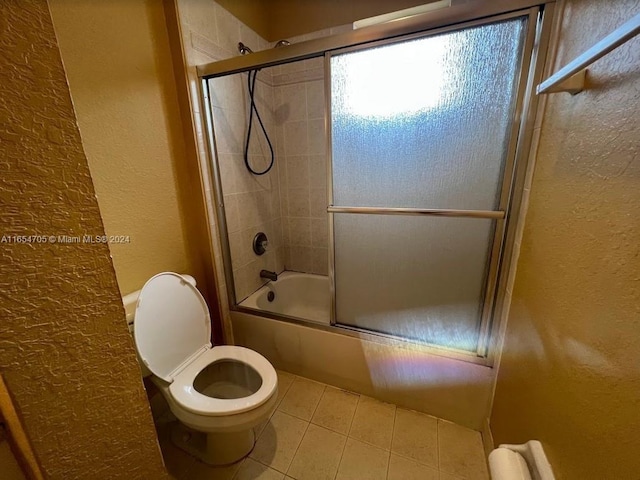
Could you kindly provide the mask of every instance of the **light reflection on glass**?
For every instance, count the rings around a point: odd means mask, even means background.
[[[445,56],[450,47],[450,36],[438,36],[432,38],[367,50],[352,55],[337,57],[335,61],[335,68],[342,77],[345,88],[342,94],[343,101],[334,106],[338,113],[367,117],[386,118],[404,114],[423,112],[438,106],[443,96],[443,91],[450,82],[451,70],[445,68]]]

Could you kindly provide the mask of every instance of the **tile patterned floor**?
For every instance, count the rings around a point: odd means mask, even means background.
[[[278,407],[270,419],[256,429],[257,442],[249,457],[232,466],[215,468],[202,464],[173,446],[169,439],[170,424],[158,424],[159,438],[167,467],[176,479],[207,480],[392,480],[489,480],[480,433],[428,415],[404,409],[360,395],[279,371]]]

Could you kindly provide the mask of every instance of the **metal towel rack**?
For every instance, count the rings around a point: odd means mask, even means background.
[[[562,92],[568,92],[575,95],[584,89],[586,73],[586,68],[600,58],[626,42],[640,33],[640,13],[639,13],[597,43],[564,67],[544,81],[538,85],[536,90],[537,94],[542,94]]]

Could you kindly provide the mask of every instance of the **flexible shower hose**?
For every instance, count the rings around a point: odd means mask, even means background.
[[[244,160],[247,170],[254,175],[264,175],[270,171],[274,164],[274,154],[273,147],[254,100],[255,92],[255,87],[258,70],[253,70],[248,72],[247,83],[250,99],[250,111],[246,142],[244,152]],[[270,150],[271,158],[269,165],[264,171],[257,171],[252,168],[249,161],[249,147],[251,136],[254,112],[268,144]]]

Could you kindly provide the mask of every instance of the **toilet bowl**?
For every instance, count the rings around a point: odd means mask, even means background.
[[[277,393],[277,375],[270,362],[257,352],[238,346],[212,346],[211,341],[211,325],[208,307],[192,281],[176,273],[164,272],[149,279],[138,295],[133,326],[136,349],[140,360],[151,373],[151,379],[164,396],[172,412],[181,423],[170,433],[174,444],[208,464],[221,465],[236,462],[250,453],[255,441],[253,428],[268,418],[275,409]]]

